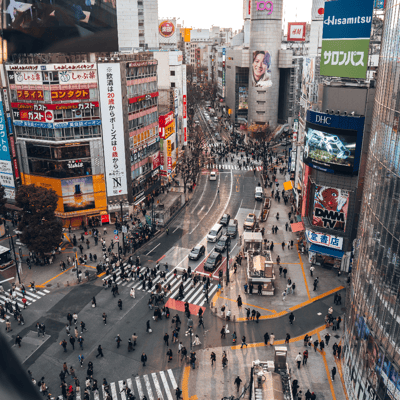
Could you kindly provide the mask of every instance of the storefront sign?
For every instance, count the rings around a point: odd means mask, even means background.
[[[168,157],[167,160],[167,170],[168,174],[171,174],[172,172],[172,157]]]
[[[51,93],[51,97],[52,101],[61,100],[78,100],[82,99],[86,100],[90,98],[90,94],[88,89],[80,89],[78,90],[64,90],[52,91]]]
[[[97,72],[94,70],[90,71],[82,71],[78,72],[72,71],[60,71],[59,74],[59,81],[61,85],[66,84],[76,84],[93,83],[97,83]],[[46,73],[44,73],[44,77],[46,77]]]
[[[149,100],[150,98],[157,97],[159,96],[159,92],[155,92],[144,95],[138,96],[133,98],[129,98],[128,100],[129,104],[135,103],[138,102],[145,100]]]
[[[186,119],[187,117],[187,96],[185,95],[183,95],[183,118]]]
[[[162,116],[159,116],[159,126],[164,127],[168,126],[170,124],[174,121],[174,115],[173,111],[172,111],[167,114]]]
[[[44,100],[44,95],[42,90],[17,90],[17,96],[18,100],[34,100],[39,101]]]
[[[98,67],[102,116],[103,138],[103,147],[111,153],[105,159],[106,180],[108,196],[127,195],[127,174],[125,162],[125,150],[124,137],[123,114],[121,87],[121,75],[119,63],[101,63]]]
[[[156,153],[152,155],[152,168],[153,170],[157,169],[160,165],[160,151],[157,151]]]
[[[67,70],[76,71],[97,69],[97,63],[69,63],[67,64],[57,64],[35,65],[6,65],[6,71],[41,71],[62,70]]]
[[[172,21],[165,20],[159,24],[159,32],[161,36],[165,38],[169,38],[173,36],[175,33],[175,29],[174,22]]]
[[[171,157],[172,153],[172,147],[171,140],[167,140],[166,143],[167,141],[167,157]]]
[[[84,110],[91,109],[99,107],[99,102],[95,101],[93,102],[71,103],[47,104],[24,103],[16,102],[12,102],[11,107],[16,109],[23,110],[23,109],[37,111],[54,110],[75,109]]]
[[[47,110],[49,111],[39,111],[17,110],[13,109],[13,118],[17,120],[28,121],[49,122],[53,122],[54,118],[53,111]]]
[[[148,61],[134,62],[128,63],[128,66],[129,68],[134,67],[138,67],[152,65],[157,65],[157,60],[150,60],[152,61]]]
[[[8,95],[7,89],[3,89],[3,96],[4,102],[3,102],[6,112],[9,112],[10,111],[10,107]]]
[[[43,83],[42,78],[42,73],[40,72],[15,72],[14,75],[14,80],[16,84],[41,84]]]
[[[307,239],[312,243],[319,245],[336,249],[341,250],[342,250],[343,244],[343,238],[341,237],[333,236],[328,234],[317,232],[310,230],[306,230]]]
[[[90,120],[86,121],[66,122],[57,122],[53,123],[41,122],[30,121],[14,120],[14,126],[36,127],[40,128],[57,129],[73,127],[101,126],[103,120]]]
[[[83,167],[83,162],[80,160],[76,160],[72,161],[68,161],[68,164],[67,165],[69,169],[80,168],[78,167]]]

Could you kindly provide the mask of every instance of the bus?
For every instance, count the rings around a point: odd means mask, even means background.
[[[15,263],[11,256],[11,250],[6,247],[0,245],[0,270],[2,270],[6,269],[15,265]]]

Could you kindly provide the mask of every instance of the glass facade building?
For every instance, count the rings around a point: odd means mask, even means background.
[[[385,6],[385,19],[374,108],[361,215],[357,239],[355,243],[355,256],[350,288],[348,292],[350,308],[346,312],[346,331],[343,366],[343,374],[350,399],[375,400],[400,399],[400,207],[400,135],[398,131],[400,112],[400,2],[388,0]]]

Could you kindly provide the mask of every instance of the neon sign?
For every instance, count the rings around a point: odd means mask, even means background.
[[[256,7],[257,11],[264,11],[264,10],[268,11],[269,16],[273,11],[273,2],[269,0],[262,0],[258,1],[256,0]]]

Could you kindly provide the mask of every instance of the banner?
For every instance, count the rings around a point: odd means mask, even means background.
[[[271,58],[271,54],[267,51],[262,50],[260,51],[254,51],[253,53],[252,72],[251,77],[252,75],[252,86],[264,88],[268,88],[272,86]]]
[[[84,177],[69,179],[65,179],[61,180],[61,185],[63,200],[64,212],[76,212],[74,211],[93,209],[95,208],[95,201],[94,196],[93,181],[92,176],[88,176]]]
[[[321,55],[320,72],[321,76],[330,76],[365,79],[368,65],[368,57],[372,18],[374,0],[354,0],[350,1],[340,0],[325,3],[323,35]]]
[[[290,41],[305,41],[306,31],[306,22],[290,22],[288,23],[288,27],[287,40]]]
[[[53,110],[76,109],[85,110],[99,107],[99,102],[94,101],[92,102],[69,103],[49,104],[44,104],[26,103],[12,102],[11,107],[21,110],[25,109],[26,110],[40,111]]]
[[[332,248],[339,250],[342,250],[343,246],[343,238],[341,237],[333,236],[328,234],[317,232],[310,230],[307,229],[306,232],[307,238],[309,242],[319,245]]]
[[[127,176],[125,156],[125,148],[123,118],[121,86],[121,75],[119,63],[100,63],[98,67],[100,95],[103,135],[103,146],[108,155],[105,158],[105,172],[106,178],[107,196],[112,196],[127,195]]]
[[[347,220],[349,196],[349,192],[346,190],[321,186],[316,186],[315,188],[312,225],[325,228],[345,232],[345,229]]]

